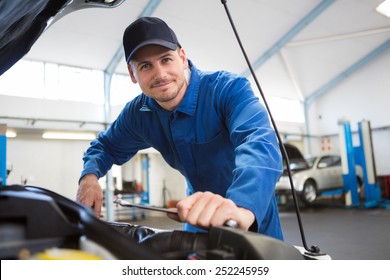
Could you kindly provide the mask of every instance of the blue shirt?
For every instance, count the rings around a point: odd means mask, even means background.
[[[211,72],[200,71],[190,61],[191,71],[190,82],[180,105],[173,111],[168,111],[159,106],[155,100],[141,94],[127,104],[108,130],[99,134],[98,139],[92,142],[84,157],[84,169],[81,176],[91,173],[101,177],[115,164],[124,164],[141,149],[152,147],[159,151],[167,163],[186,177],[188,185],[187,193],[191,194],[197,191],[210,191],[232,200],[239,206],[252,211],[256,218],[258,232],[283,240],[283,238],[274,191],[275,185],[282,171],[282,158],[274,130],[270,126],[268,115],[265,109],[254,94],[247,79],[225,71]],[[192,230],[193,226],[186,229]]]

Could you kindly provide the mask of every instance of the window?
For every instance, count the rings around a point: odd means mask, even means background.
[[[44,98],[44,63],[22,60],[20,60],[10,69],[2,75],[0,77],[0,94],[5,95],[24,97],[39,98]]]
[[[338,156],[325,156],[319,161],[318,166],[320,168],[322,168],[336,166],[340,166],[341,164],[341,158]]]
[[[85,69],[48,63],[24,60],[20,60],[9,70],[0,76],[0,94],[4,95],[35,98],[42,98],[54,100],[66,100],[80,102],[88,102],[98,104],[104,104],[104,85],[103,72],[97,70]]]
[[[117,75],[113,75],[111,83],[110,99],[110,103],[112,106],[123,105],[124,105],[131,100],[141,93],[141,90],[138,85],[133,83],[129,75],[123,75],[115,74]]]
[[[86,102],[98,104],[104,104],[104,79],[103,72],[95,70],[85,69],[59,65],[58,68],[58,85],[57,92],[59,100],[65,100],[82,102]]]

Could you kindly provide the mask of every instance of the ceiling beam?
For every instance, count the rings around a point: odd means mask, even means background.
[[[342,34],[324,37],[306,40],[290,42],[285,46],[291,48],[293,47],[297,47],[315,44],[319,44],[331,42],[341,40],[345,40],[375,35],[383,33],[390,32],[390,27],[386,27],[382,28],[374,29],[344,34]]]
[[[297,94],[299,100],[302,104],[304,102],[305,98],[302,92],[301,87],[298,82],[298,81],[295,76],[288,60],[283,49],[282,48],[279,52],[281,59],[284,65],[289,76]]]
[[[388,40],[353,64],[335,77],[326,83],[314,92],[308,97],[306,98],[305,103],[309,106],[317,99],[326,93],[342,81],[355,72],[377,57],[390,48],[390,38]]]
[[[312,10],[294,26],[283,36],[269,49],[253,63],[253,69],[256,70],[262,66],[265,62],[275,54],[289,42],[301,31],[308,25],[333,3],[336,1],[334,0],[324,0]],[[249,76],[251,70],[247,69],[241,74],[244,76]]]

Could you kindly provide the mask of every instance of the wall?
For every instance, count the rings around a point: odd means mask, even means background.
[[[390,125],[389,111],[390,97],[390,81],[388,71],[377,71],[377,69],[388,69],[390,64],[390,55],[386,55],[383,59],[378,59],[367,65],[364,71],[359,71],[342,82],[331,91],[316,100],[316,103],[310,111],[310,122],[311,124],[310,131],[314,134],[320,135],[336,133],[338,120],[345,118],[355,125],[360,121],[365,119],[370,121],[373,128],[386,126]]]
[[[76,195],[78,181],[83,164],[81,159],[85,150],[89,145],[88,141],[68,141],[46,140],[37,138],[25,139],[16,138],[7,139],[7,160],[11,163],[13,168],[7,180],[7,184],[23,184],[25,181],[27,184],[47,188],[67,197],[74,199]]]
[[[50,129],[84,130],[97,131],[104,129],[104,116],[104,110],[103,105],[66,101],[47,100],[31,98],[16,97],[0,95],[0,122],[7,124],[9,128],[13,128]],[[44,120],[57,120],[57,122],[49,121]],[[67,120],[70,122],[64,122],[61,120]]]
[[[17,138],[7,138],[7,160],[11,163],[13,168],[7,180],[7,184],[25,184],[37,186],[49,189],[67,197],[71,199],[75,199],[78,186],[78,181],[83,165],[82,158],[84,153],[89,146],[89,141],[49,140],[40,139],[37,137],[24,137],[23,139]],[[154,205],[163,206],[163,201],[162,192],[164,183],[169,191],[169,195],[168,199],[180,199],[185,197],[185,188],[186,184],[184,178],[175,170],[168,166],[159,153],[152,153],[150,156],[150,203]],[[137,179],[140,182],[139,176],[128,176],[129,173],[136,173],[140,171],[141,167],[141,162],[137,156],[122,167],[123,180],[129,180]]]
[[[14,167],[7,180],[7,184],[21,184],[25,183],[50,189],[71,199],[76,197],[79,177],[83,166],[82,157],[88,147],[90,141],[46,140],[41,138],[41,133],[47,129],[56,130],[89,131],[98,132],[104,130],[104,125],[98,123],[104,123],[104,109],[102,105],[64,101],[45,100],[30,98],[13,97],[0,95],[0,123],[6,123],[9,127],[17,130],[19,135],[15,138],[7,138],[7,161]],[[163,202],[162,195],[163,181],[169,190],[172,199],[179,199],[185,197],[185,180],[179,173],[168,166],[159,154],[152,153],[150,161],[150,200],[151,204],[162,206]],[[136,158],[123,166],[122,171],[123,179],[129,180],[129,176],[140,180],[140,164]],[[118,106],[112,108],[112,119],[116,118],[122,107]],[[64,122],[60,120],[69,120],[69,122]],[[100,180],[104,184],[106,180]],[[113,173],[117,174],[116,168]],[[87,122],[82,125],[82,121]]]
[[[389,77],[390,53],[387,53],[372,61],[340,83],[330,91],[319,98],[316,101],[310,108],[309,113],[309,121],[310,133],[317,136],[326,135],[338,135],[338,122],[341,118],[349,120],[352,132],[356,132],[360,121],[367,120],[371,123],[374,153],[378,174],[390,174],[390,131],[390,81]],[[320,142],[321,138],[313,138],[311,142],[311,146],[315,152],[319,152]],[[332,136],[332,141],[336,146],[338,142],[338,136]],[[355,134],[353,145],[361,145]],[[383,71],[378,71],[378,69],[383,69]]]
[[[304,154],[316,154],[326,152],[338,152],[339,148],[337,123],[340,118],[348,118],[351,122],[352,130],[357,131],[357,122],[366,119],[370,121],[373,131],[373,143],[375,160],[378,174],[390,174],[390,129],[376,129],[390,126],[389,109],[390,101],[388,71],[378,71],[378,69],[387,69],[390,64],[390,54],[385,54],[370,63],[339,84],[330,91],[321,97],[309,109],[309,133],[315,137],[306,138],[305,124],[298,125],[291,123],[277,123],[280,132],[295,134],[292,141],[298,141],[300,148]],[[26,179],[28,183],[49,188],[71,198],[75,197],[78,178],[82,168],[81,156],[89,145],[88,141],[65,141],[43,140],[35,136],[31,137],[8,139],[7,147],[8,159],[12,164],[14,168],[8,179],[8,183],[20,183]],[[59,101],[14,97],[0,95],[0,122],[16,128],[28,128],[33,130],[54,129],[84,130],[99,131],[104,130],[104,107],[100,105],[65,101]],[[151,157],[150,173],[151,203],[158,205],[163,205],[162,190],[164,184],[169,190],[173,199],[184,197],[185,181],[182,176],[165,164],[160,155],[154,153]],[[69,120],[74,122],[60,122],[32,121],[37,118],[46,119]],[[112,108],[112,120],[120,113],[121,106]],[[323,148],[323,141],[329,138],[331,143],[331,149]],[[303,135],[301,140],[294,139],[299,134]],[[354,135],[354,145],[360,144]],[[311,150],[306,147],[309,141]],[[85,125],[78,121],[86,121]],[[24,118],[19,120],[9,118],[17,118]]]

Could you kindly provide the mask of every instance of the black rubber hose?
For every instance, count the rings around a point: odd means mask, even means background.
[[[139,243],[155,252],[167,255],[168,253],[181,252],[185,252],[187,253],[201,251],[207,249],[208,239],[208,233],[202,233],[200,232],[194,233],[183,231],[170,231],[168,232],[159,232],[149,236],[144,239]]]

